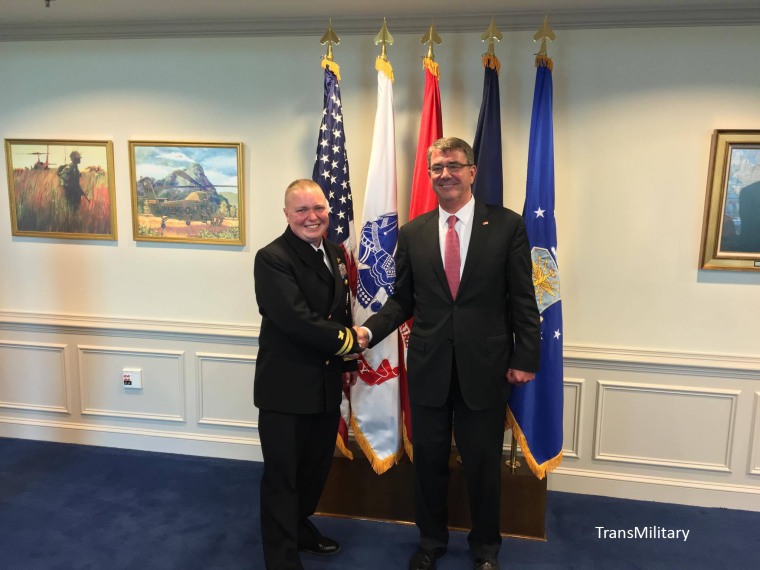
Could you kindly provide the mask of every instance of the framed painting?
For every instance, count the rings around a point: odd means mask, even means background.
[[[12,234],[16,236],[101,240],[116,240],[116,223],[112,141],[5,139]]]
[[[134,240],[140,241],[195,243],[226,245],[245,245],[242,152],[242,143],[190,143],[129,141]]]
[[[702,269],[760,271],[760,130],[716,130],[713,135],[707,189],[700,260]]]

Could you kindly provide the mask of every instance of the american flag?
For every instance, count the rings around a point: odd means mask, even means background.
[[[351,289],[354,294],[356,281],[355,260],[356,243],[355,236],[353,206],[345,139],[342,108],[339,83],[335,73],[327,66],[324,71],[324,105],[312,178],[320,186],[327,197],[330,211],[327,239],[341,245],[344,250],[351,280]]]
[[[312,178],[322,189],[328,200],[329,212],[329,228],[327,232],[327,239],[340,245],[344,251],[353,303],[356,293],[357,276],[356,257],[356,243],[354,223],[353,205],[343,123],[343,113],[338,78],[332,68],[337,66],[323,59],[324,75],[324,100],[323,111]],[[341,452],[349,458],[354,458],[348,447],[348,429],[351,419],[350,392],[344,387],[341,409],[341,416],[336,443]]]

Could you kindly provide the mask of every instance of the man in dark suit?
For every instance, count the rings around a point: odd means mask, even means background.
[[[322,535],[308,517],[314,514],[329,471],[338,429],[342,387],[356,383],[356,354],[362,350],[353,331],[346,263],[340,247],[323,239],[328,223],[328,205],[321,188],[311,180],[296,180],[286,190],[284,211],[289,226],[281,236],[257,252],[254,265],[255,292],[262,320],[254,384],[254,402],[259,410],[259,432],[264,460],[264,470],[260,490],[262,540],[266,566],[269,570],[302,569],[298,550],[324,555],[336,554],[341,549],[336,541]]]
[[[523,217],[501,206],[487,206],[474,200],[471,189],[476,172],[471,145],[456,137],[437,140],[428,151],[429,175],[440,206],[408,223],[400,230],[397,251],[395,292],[383,308],[358,329],[360,339],[368,339],[371,347],[409,318],[415,317],[408,343],[407,366],[412,425],[416,521],[420,531],[420,546],[409,562],[410,570],[431,570],[447,549],[447,485],[452,426],[467,482],[472,528],[467,538],[478,569],[498,569],[497,555],[502,541],[499,530],[500,478],[505,412],[511,385],[532,381],[539,365],[540,343],[539,317],[532,280],[531,258]]]

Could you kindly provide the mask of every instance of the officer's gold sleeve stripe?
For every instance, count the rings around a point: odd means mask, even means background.
[[[350,332],[347,329],[346,339],[343,345],[340,350],[337,354],[339,356],[343,356],[349,353],[353,345],[353,338]]]
[[[348,328],[346,328],[346,338],[340,350],[335,354],[338,356],[343,356],[349,353],[353,346],[353,336]]]

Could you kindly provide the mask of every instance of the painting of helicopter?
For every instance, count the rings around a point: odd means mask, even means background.
[[[145,197],[143,201],[144,208],[154,216],[161,218],[161,228],[165,230],[167,220],[172,219],[184,221],[185,225],[190,225],[193,220],[218,226],[222,224],[224,216],[219,213],[220,199],[224,202],[229,210],[229,200],[223,196],[214,194],[220,198],[212,202],[212,195],[208,190],[213,188],[198,182],[182,171],[174,171],[176,175],[186,179],[192,184],[180,186],[172,186],[173,189],[188,189],[192,190],[185,199],[173,200],[166,198],[159,198],[153,181],[146,177],[138,180],[138,186],[142,188],[144,195],[151,194],[152,198]]]
[[[37,159],[31,167],[34,170],[47,170],[51,166],[55,166],[55,163],[49,163],[49,145],[46,145],[45,158],[44,162],[41,160],[42,152],[30,152],[27,154],[36,156]]]
[[[130,142],[133,200],[134,236],[136,240],[228,244],[244,244],[242,194],[240,185],[242,148],[240,144],[195,144]]]

